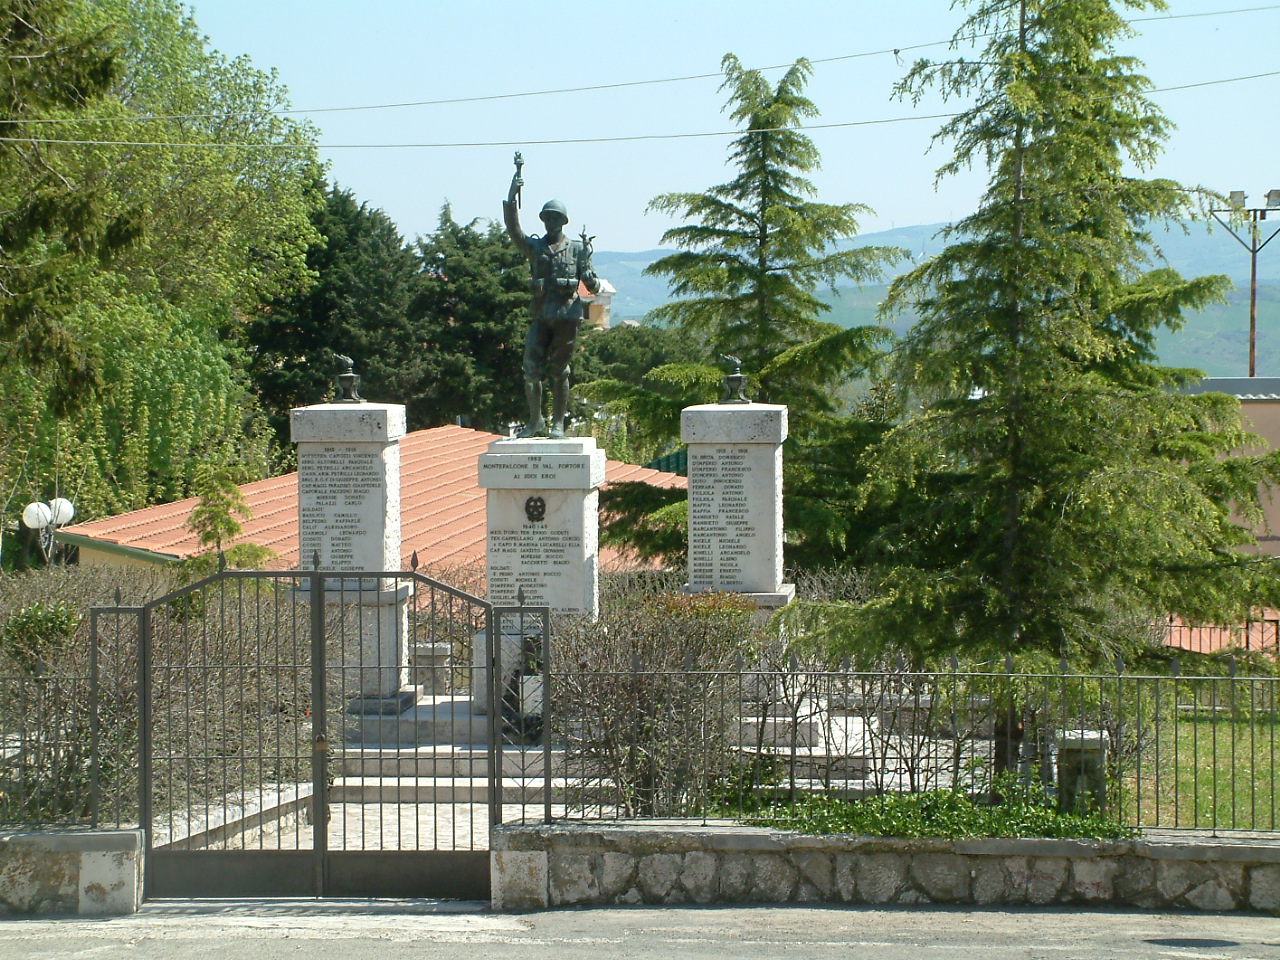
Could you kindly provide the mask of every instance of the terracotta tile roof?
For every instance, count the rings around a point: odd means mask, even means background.
[[[1274,656],[1280,656],[1280,611],[1272,609],[1254,611],[1254,618],[1242,625],[1231,627],[1207,625],[1190,625],[1171,615],[1164,627],[1164,641],[1167,646],[1200,653],[1211,653],[1232,648],[1269,652]]]
[[[411,432],[401,442],[402,555],[406,568],[415,550],[424,570],[483,562],[485,550],[485,496],[477,481],[477,458],[498,435],[452,425]],[[186,520],[198,501],[192,498],[65,527],[60,533],[105,543],[181,560],[200,551],[198,540],[186,527]],[[237,540],[271,548],[278,558],[267,566],[276,569],[298,568],[297,474],[292,473],[243,485],[240,489],[253,514]],[[607,481],[641,481],[660,487],[686,488],[686,478],[609,459],[606,470]],[[617,557],[605,551],[602,556],[602,565]]]

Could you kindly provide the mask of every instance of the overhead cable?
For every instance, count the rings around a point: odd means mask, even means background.
[[[750,132],[814,131],[905,123],[927,120],[948,120],[963,115],[963,111],[941,114],[920,115],[775,128],[765,128],[748,131],[742,129],[676,134],[656,134],[532,140],[436,142],[432,143],[340,144],[314,144],[320,150],[371,149],[452,149],[457,148],[543,146],[692,139],[737,136]],[[214,149],[272,149],[283,150],[306,149],[312,145],[303,143],[219,143],[8,137],[0,136],[0,142],[19,143],[77,145]],[[1264,73],[1151,89],[1143,94],[1176,91],[1280,76],[1280,70]]]
[[[721,78],[724,73],[716,72],[650,79],[497,94],[415,101],[335,107],[293,108],[266,112],[266,116],[286,116],[357,112],[488,102],[515,99],[612,90]],[[195,113],[116,117],[79,117],[58,119],[38,118],[22,121],[26,123],[51,123],[115,121],[142,122],[228,118],[244,115],[235,113]],[[808,60],[812,64],[823,64],[886,55],[899,56],[903,53],[938,46],[948,46],[957,40],[949,39]],[[1211,17],[1280,10],[1280,3],[1266,6],[1138,18],[1125,21],[1131,24]],[[793,64],[785,63],[756,68],[762,72],[789,68]],[[980,39],[991,34],[981,34],[960,38],[967,41]]]

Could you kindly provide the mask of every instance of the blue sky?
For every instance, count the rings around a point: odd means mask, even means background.
[[[808,91],[828,123],[919,117],[955,109],[931,99],[914,106],[891,99],[892,88],[916,56],[945,56],[946,45],[906,48],[948,40],[964,16],[945,0],[654,0],[606,3],[383,0],[194,0],[194,17],[214,48],[229,56],[247,54],[258,68],[277,68],[296,108],[314,109],[486,96],[716,73],[724,53],[733,52],[749,68],[872,53],[817,65]],[[585,225],[602,251],[655,248],[669,221],[644,209],[654,194],[702,189],[732,176],[725,164],[729,137],[549,145],[531,141],[702,133],[731,130],[715,78],[446,105],[311,114],[323,145],[417,144],[518,142],[525,156],[526,218],[553,195],[568,204],[575,233]],[[933,172],[947,157],[945,145],[929,150],[939,120],[909,119],[899,122],[813,132],[825,165],[814,178],[823,201],[866,203],[877,212],[863,219],[863,232],[955,219],[973,210],[986,177],[980,170],[935,184]],[[1152,94],[1177,127],[1153,174],[1222,190],[1245,189],[1259,205],[1266,189],[1280,187],[1280,76]],[[458,220],[498,216],[511,174],[513,145],[421,148],[322,148],[332,178],[391,215],[408,239],[434,228],[441,204],[448,198]],[[1121,49],[1141,58],[1157,88],[1216,81],[1279,70],[1280,5],[1245,0],[1173,0],[1165,15],[1136,10],[1138,35]]]

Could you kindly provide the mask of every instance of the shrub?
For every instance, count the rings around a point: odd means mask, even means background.
[[[553,735],[564,742],[573,776],[585,782],[570,803],[616,807],[629,816],[667,816],[699,810],[723,792],[721,783],[735,775],[732,734],[737,722],[737,702],[722,673],[751,650],[757,638],[751,603],[740,596],[724,594],[687,595],[645,590],[643,584],[607,600],[597,622],[583,618],[558,622],[553,657]]]
[[[979,803],[960,791],[944,790],[907,794],[882,794],[852,801],[824,795],[810,796],[750,818],[751,823],[814,834],[840,833],[867,836],[909,838],[937,837],[950,839],[1039,837],[1058,838],[1119,839],[1134,836],[1135,831],[1103,813],[1076,813],[1059,810],[1041,785],[1004,777],[995,784],[1001,800],[993,804]]]

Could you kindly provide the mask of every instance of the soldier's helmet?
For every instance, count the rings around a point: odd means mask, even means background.
[[[569,222],[567,210],[564,204],[558,200],[553,199],[545,203],[539,214],[540,219],[545,223],[549,213],[555,213],[562,217],[565,224]]]

